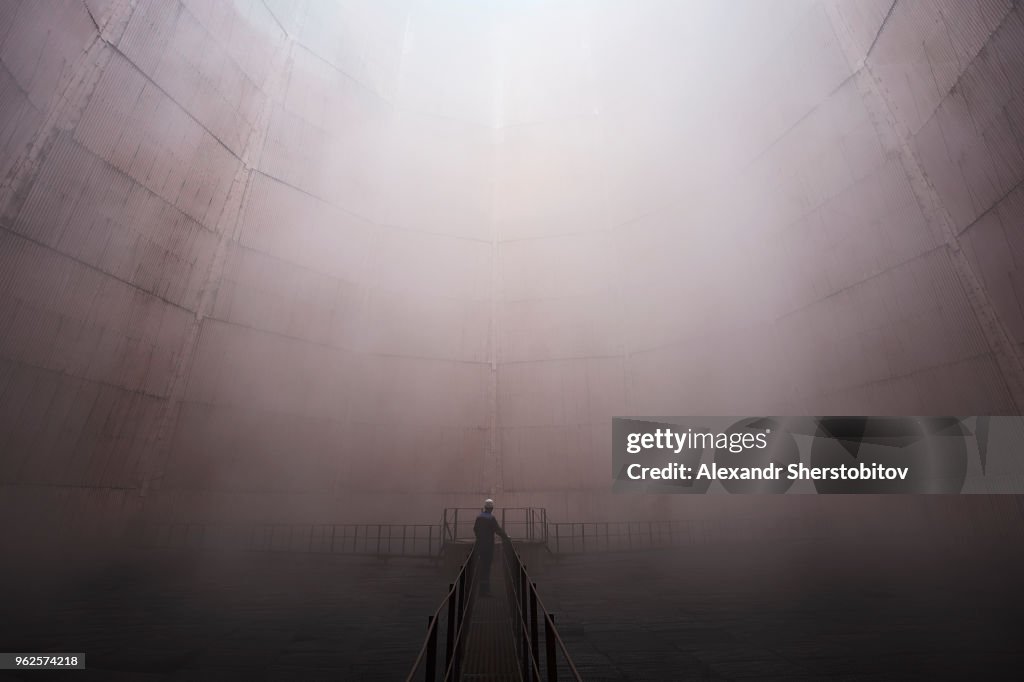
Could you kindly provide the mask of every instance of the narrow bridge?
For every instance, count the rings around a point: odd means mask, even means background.
[[[558,632],[554,616],[544,605],[514,542],[499,545],[489,582],[502,587],[492,594],[481,594],[477,586],[482,578],[473,545],[468,545],[468,553],[446,595],[434,613],[428,617],[427,634],[407,678],[408,682],[423,680],[428,682],[466,680],[556,682],[560,680],[582,680]]]

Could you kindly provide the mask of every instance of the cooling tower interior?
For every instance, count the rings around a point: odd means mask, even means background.
[[[633,415],[1015,415],[1024,407],[1024,11],[1015,0],[373,0],[0,0],[0,512],[6,543],[58,571],[54,556],[102,557],[173,524],[435,524],[445,508],[479,507],[485,497],[507,508],[541,508],[558,521],[760,518],[765,532],[780,525],[887,528],[922,529],[938,518],[1021,515],[1020,497],[620,495],[612,491],[612,418]]]

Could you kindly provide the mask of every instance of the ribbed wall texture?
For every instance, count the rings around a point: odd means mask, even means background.
[[[728,3],[320,2],[316,0],[0,0],[0,513],[111,528],[143,511],[162,517],[325,521],[433,518],[445,504],[474,504],[481,494],[501,495],[502,503],[546,505],[558,518],[597,518],[650,511],[649,500],[610,497],[610,416],[629,414],[1010,414],[1023,409],[1024,209],[1024,22],[1011,0],[806,0]],[[660,499],[661,513],[686,501]]]

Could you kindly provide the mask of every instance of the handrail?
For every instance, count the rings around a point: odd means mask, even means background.
[[[521,557],[511,543],[503,543],[503,550],[507,593],[513,618],[518,622],[518,647],[520,655],[520,667],[523,679],[538,682],[542,679],[539,657],[539,647],[538,614],[542,617],[544,625],[544,665],[547,682],[558,682],[558,654],[559,649],[573,681],[583,682],[555,625],[555,617],[545,606],[538,593],[536,583],[531,581]]]
[[[749,519],[665,519],[650,521],[573,522],[548,522],[549,532],[547,543],[552,553],[558,555],[592,552],[623,551],[665,548],[686,545],[704,545],[722,541],[726,538],[732,538],[736,541],[756,540],[757,534]]]
[[[449,585],[448,592],[435,611],[428,618],[427,634],[405,682],[412,682],[422,669],[426,682],[435,682],[437,669],[437,644],[439,623],[443,610],[447,611],[444,672],[441,679],[445,681],[458,679],[460,675],[463,650],[465,640],[463,636],[471,619],[473,605],[475,601],[476,565],[476,549],[474,544],[462,565],[455,581]]]
[[[498,520],[499,524],[514,541],[534,542],[547,540],[547,515],[544,509],[528,507],[503,507],[495,510],[494,514]],[[444,509],[441,522],[441,533],[447,542],[461,543],[474,540],[473,523],[480,509],[469,507],[449,507]]]
[[[250,522],[139,522],[129,527],[127,537],[132,544],[147,549],[196,550],[222,550],[362,555],[386,557],[419,557],[436,558],[442,553],[445,543],[437,524],[322,523]]]

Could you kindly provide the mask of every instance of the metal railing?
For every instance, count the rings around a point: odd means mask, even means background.
[[[624,551],[710,544],[721,542],[723,537],[736,541],[746,541],[757,537],[752,524],[742,520],[663,520],[659,521],[588,522],[563,522],[547,524],[547,543],[550,550],[557,555],[591,552]]]
[[[463,546],[474,543],[473,524],[480,510],[473,508],[446,508],[438,524],[399,524],[211,523],[188,522],[135,524],[129,530],[131,545],[148,549],[229,550],[359,555],[382,557],[439,557],[448,545]],[[597,522],[551,522],[544,508],[521,507],[495,510],[503,530],[516,542],[545,544],[554,555],[563,555],[590,552],[625,551],[755,540],[757,535],[751,521],[742,519]]]
[[[216,549],[267,552],[287,552],[362,555],[383,557],[398,556],[437,557],[443,548],[443,540],[438,524],[274,524],[268,523],[246,524],[184,523],[154,523],[137,526],[132,530],[134,545],[148,549]]]
[[[230,550],[362,555],[384,557],[439,557],[448,544],[470,544],[475,541],[473,525],[479,510],[475,508],[446,508],[440,523],[430,524],[322,524],[300,523],[228,523],[206,522],[135,523],[128,530],[128,539],[132,545],[148,549]],[[547,515],[543,508],[508,508],[497,510],[499,521],[511,538],[525,542],[543,542],[547,540]]]
[[[534,682],[557,682],[559,678],[581,682],[582,678],[577,670],[555,625],[555,615],[547,610],[539,596],[535,582],[531,581],[521,557],[512,544],[502,544],[502,550],[505,581],[521,676],[523,680]],[[543,624],[543,651],[541,645],[539,622]]]
[[[427,635],[409,674],[406,682],[421,679],[431,682],[437,680],[452,681],[460,679],[465,642],[476,598],[474,588],[476,581],[476,554],[474,545],[462,565],[455,581],[449,585],[447,594],[433,614],[428,617]],[[444,654],[443,666],[439,669],[438,651],[443,648]],[[438,642],[442,630],[444,634],[443,642]]]
[[[529,507],[498,508],[495,512],[500,525],[511,539],[522,542],[546,542],[548,538],[548,525],[546,509]],[[473,526],[476,518],[480,512],[480,508],[445,508],[442,519],[442,534],[446,542],[474,542]]]

